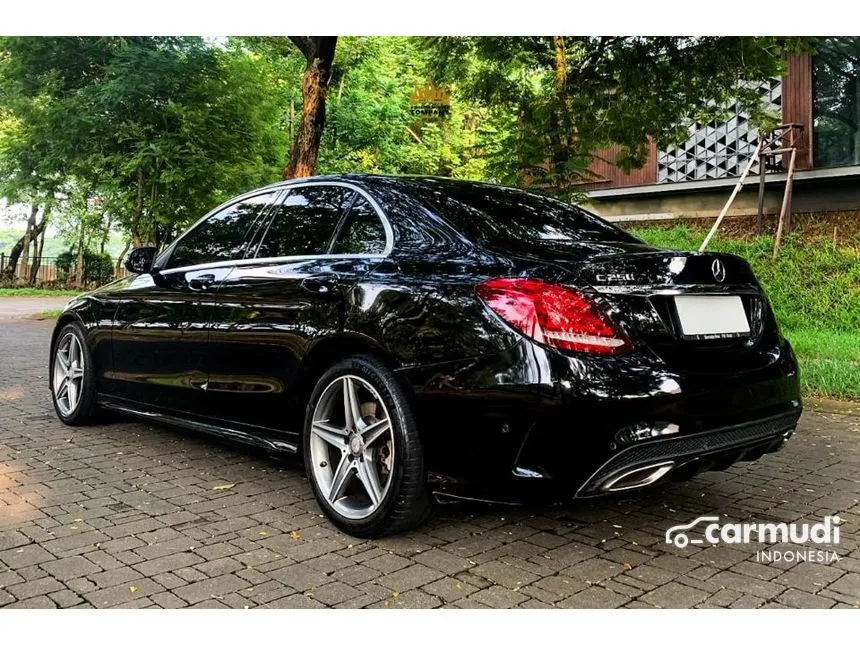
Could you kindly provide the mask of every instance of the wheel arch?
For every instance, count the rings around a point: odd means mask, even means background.
[[[303,414],[316,382],[329,367],[345,357],[359,354],[370,355],[380,360],[394,372],[401,365],[394,356],[375,340],[365,335],[354,333],[340,333],[326,336],[315,341],[309,348],[302,359],[296,373],[289,386],[292,393],[290,397],[293,404]],[[402,384],[411,398],[411,392],[406,382]]]
[[[66,310],[59,316],[53,329],[50,344],[50,355],[53,355],[60,332],[68,323],[75,322],[81,325],[86,332],[87,328],[87,324],[79,314],[73,310]]]

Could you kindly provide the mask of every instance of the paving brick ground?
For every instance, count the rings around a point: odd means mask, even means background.
[[[130,421],[73,430],[59,423],[51,410],[46,381],[47,345],[51,322],[0,320],[0,607],[569,607],[856,607],[860,601],[860,501],[860,417],[837,411],[806,411],[796,436],[782,453],[643,496],[584,504],[549,511],[476,506],[439,508],[429,524],[409,534],[376,541],[361,541],[339,533],[321,517],[300,466],[165,428]],[[756,563],[754,546],[687,547],[683,552],[663,543],[666,528],[704,514],[720,514],[728,521],[817,521],[827,513],[843,517],[838,563]]]

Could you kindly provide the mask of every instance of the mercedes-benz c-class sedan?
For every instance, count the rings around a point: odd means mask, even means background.
[[[318,503],[335,525],[356,536],[377,536],[413,527],[427,515],[431,498],[514,502],[586,498],[676,480],[759,457],[782,446],[795,429],[801,410],[797,362],[748,263],[733,255],[659,250],[576,206],[510,188],[437,178],[348,175],[282,182],[242,195],[211,211],[159,254],[149,247],[133,250],[126,265],[134,274],[72,300],[59,318],[51,343],[50,384],[57,415],[69,425],[93,422],[102,408],[119,411],[283,453],[300,453]]]

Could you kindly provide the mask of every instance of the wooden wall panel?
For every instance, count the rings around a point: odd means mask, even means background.
[[[783,80],[782,97],[783,123],[800,123],[805,127],[798,143],[797,169],[807,169],[812,167],[812,94],[813,80],[811,55],[807,54],[788,55],[786,62],[787,68]],[[657,148],[652,142],[649,148],[648,162],[641,168],[626,174],[611,163],[618,153],[618,146],[613,146],[596,154],[601,158],[593,161],[589,169],[598,178],[583,183],[582,187],[587,190],[596,190],[612,188],[655,184],[657,180]]]
[[[813,84],[812,59],[809,54],[788,55],[786,72],[783,78],[783,123],[799,123],[803,125],[804,129],[799,141],[796,168],[801,169],[807,169],[813,166],[812,145],[812,92]]]
[[[649,146],[648,158],[646,164],[641,168],[632,170],[629,174],[624,172],[611,163],[616,157],[619,151],[619,146],[614,145],[605,150],[599,151],[589,167],[590,171],[595,174],[598,179],[589,180],[583,184],[584,189],[595,190],[607,188],[648,185],[656,183],[657,173],[657,153],[655,144],[651,142]]]

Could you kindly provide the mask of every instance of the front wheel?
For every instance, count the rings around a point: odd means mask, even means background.
[[[97,413],[95,375],[93,360],[80,325],[73,322],[63,327],[58,336],[51,359],[50,369],[52,401],[57,415],[61,421],[69,425],[82,425],[95,422]]]
[[[431,508],[426,490],[423,449],[406,395],[393,373],[379,360],[371,356],[355,356],[335,364],[320,378],[310,398],[306,414],[303,442],[305,466],[318,502],[331,521],[343,531],[358,537],[371,538],[406,530],[423,521]]]

